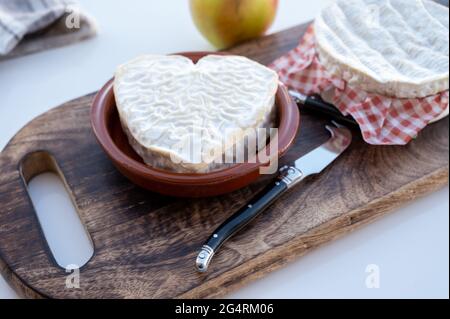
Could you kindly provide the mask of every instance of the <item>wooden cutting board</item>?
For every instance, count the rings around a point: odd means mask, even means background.
[[[95,141],[89,122],[89,109],[94,95],[89,95],[75,100],[54,109],[33,120],[14,137],[0,155],[0,268],[3,274],[18,291],[28,297],[75,298],[123,298],[220,297],[282,266],[307,252],[375,220],[409,201],[438,189],[448,183],[449,147],[449,120],[445,119],[426,128],[419,137],[407,146],[376,147],[365,144],[356,132],[354,141],[349,150],[321,175],[308,179],[301,185],[286,194],[266,212],[225,245],[215,258],[208,273],[199,275],[194,268],[195,258],[199,248],[213,229],[244,204],[268,182],[262,181],[234,193],[216,198],[193,200],[171,198],[151,193],[136,187],[119,174]],[[67,273],[57,265],[48,247],[27,193],[26,181],[46,170],[56,170],[63,178],[95,247],[94,257],[81,269],[81,288],[66,290],[65,284]],[[268,63],[296,46],[307,26],[303,25],[235,48],[232,52],[247,56],[263,63]],[[292,159],[304,154],[327,139],[323,120],[303,113],[300,132],[296,144],[283,161]]]

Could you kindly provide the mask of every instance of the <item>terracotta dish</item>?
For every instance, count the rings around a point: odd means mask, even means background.
[[[96,138],[106,153],[120,172],[134,183],[146,189],[166,195],[181,197],[208,197],[228,193],[246,186],[255,181],[260,175],[260,167],[267,166],[268,162],[244,163],[236,164],[225,169],[203,174],[181,174],[154,168],[146,165],[129,144],[126,136],[122,129],[116,106],[113,88],[113,78],[99,91],[94,100],[91,112],[91,122]],[[280,83],[276,97],[276,102],[278,117],[278,157],[284,155],[295,139],[299,126],[300,116],[297,106],[290,96],[286,87]],[[218,53],[200,52],[180,53],[196,62],[206,55]],[[265,147],[270,150],[270,144]]]

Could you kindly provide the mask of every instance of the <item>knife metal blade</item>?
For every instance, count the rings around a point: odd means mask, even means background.
[[[305,155],[295,161],[295,167],[301,170],[305,177],[310,175],[319,173],[335,160],[350,144],[352,140],[352,136],[349,130],[342,126],[334,122],[334,126],[326,126],[326,129],[331,133],[331,138],[324,144]]]

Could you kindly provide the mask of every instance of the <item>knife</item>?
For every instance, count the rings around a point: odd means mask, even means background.
[[[280,169],[278,177],[244,207],[233,215],[215,230],[202,247],[196,259],[196,267],[199,272],[206,272],[215,253],[219,250],[223,243],[235,234],[254,219],[271,205],[277,199],[285,192],[295,186],[308,176],[319,173],[329,165],[346,150],[351,143],[352,137],[350,130],[343,126],[333,122],[333,125],[327,125],[326,128],[332,137],[325,143],[304,156],[298,159],[293,163]]]
[[[350,125],[353,127],[359,127],[358,123],[356,122],[354,118],[350,115],[345,116],[333,105],[324,101],[320,96],[312,95],[314,96],[307,96],[303,94],[293,90],[289,90],[289,93],[294,100],[300,107],[300,109],[308,112],[317,114],[329,119],[337,121],[344,124]]]

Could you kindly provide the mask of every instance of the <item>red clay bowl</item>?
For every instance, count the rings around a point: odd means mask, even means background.
[[[117,111],[113,89],[113,78],[99,91],[94,100],[91,112],[91,122],[96,138],[106,153],[120,172],[134,183],[146,189],[166,195],[180,197],[208,197],[228,193],[246,186],[256,180],[260,175],[260,167],[267,166],[268,162],[244,163],[236,164],[223,170],[202,174],[184,174],[161,170],[146,165],[129,144],[126,136],[121,127],[119,116]],[[278,130],[278,156],[280,157],[285,154],[294,141],[299,127],[300,116],[297,106],[291,98],[286,88],[280,83],[276,97],[276,103],[279,121]],[[207,52],[194,52],[190,53],[180,53],[196,62],[207,54],[218,54]],[[270,150],[270,144],[265,147]]]

